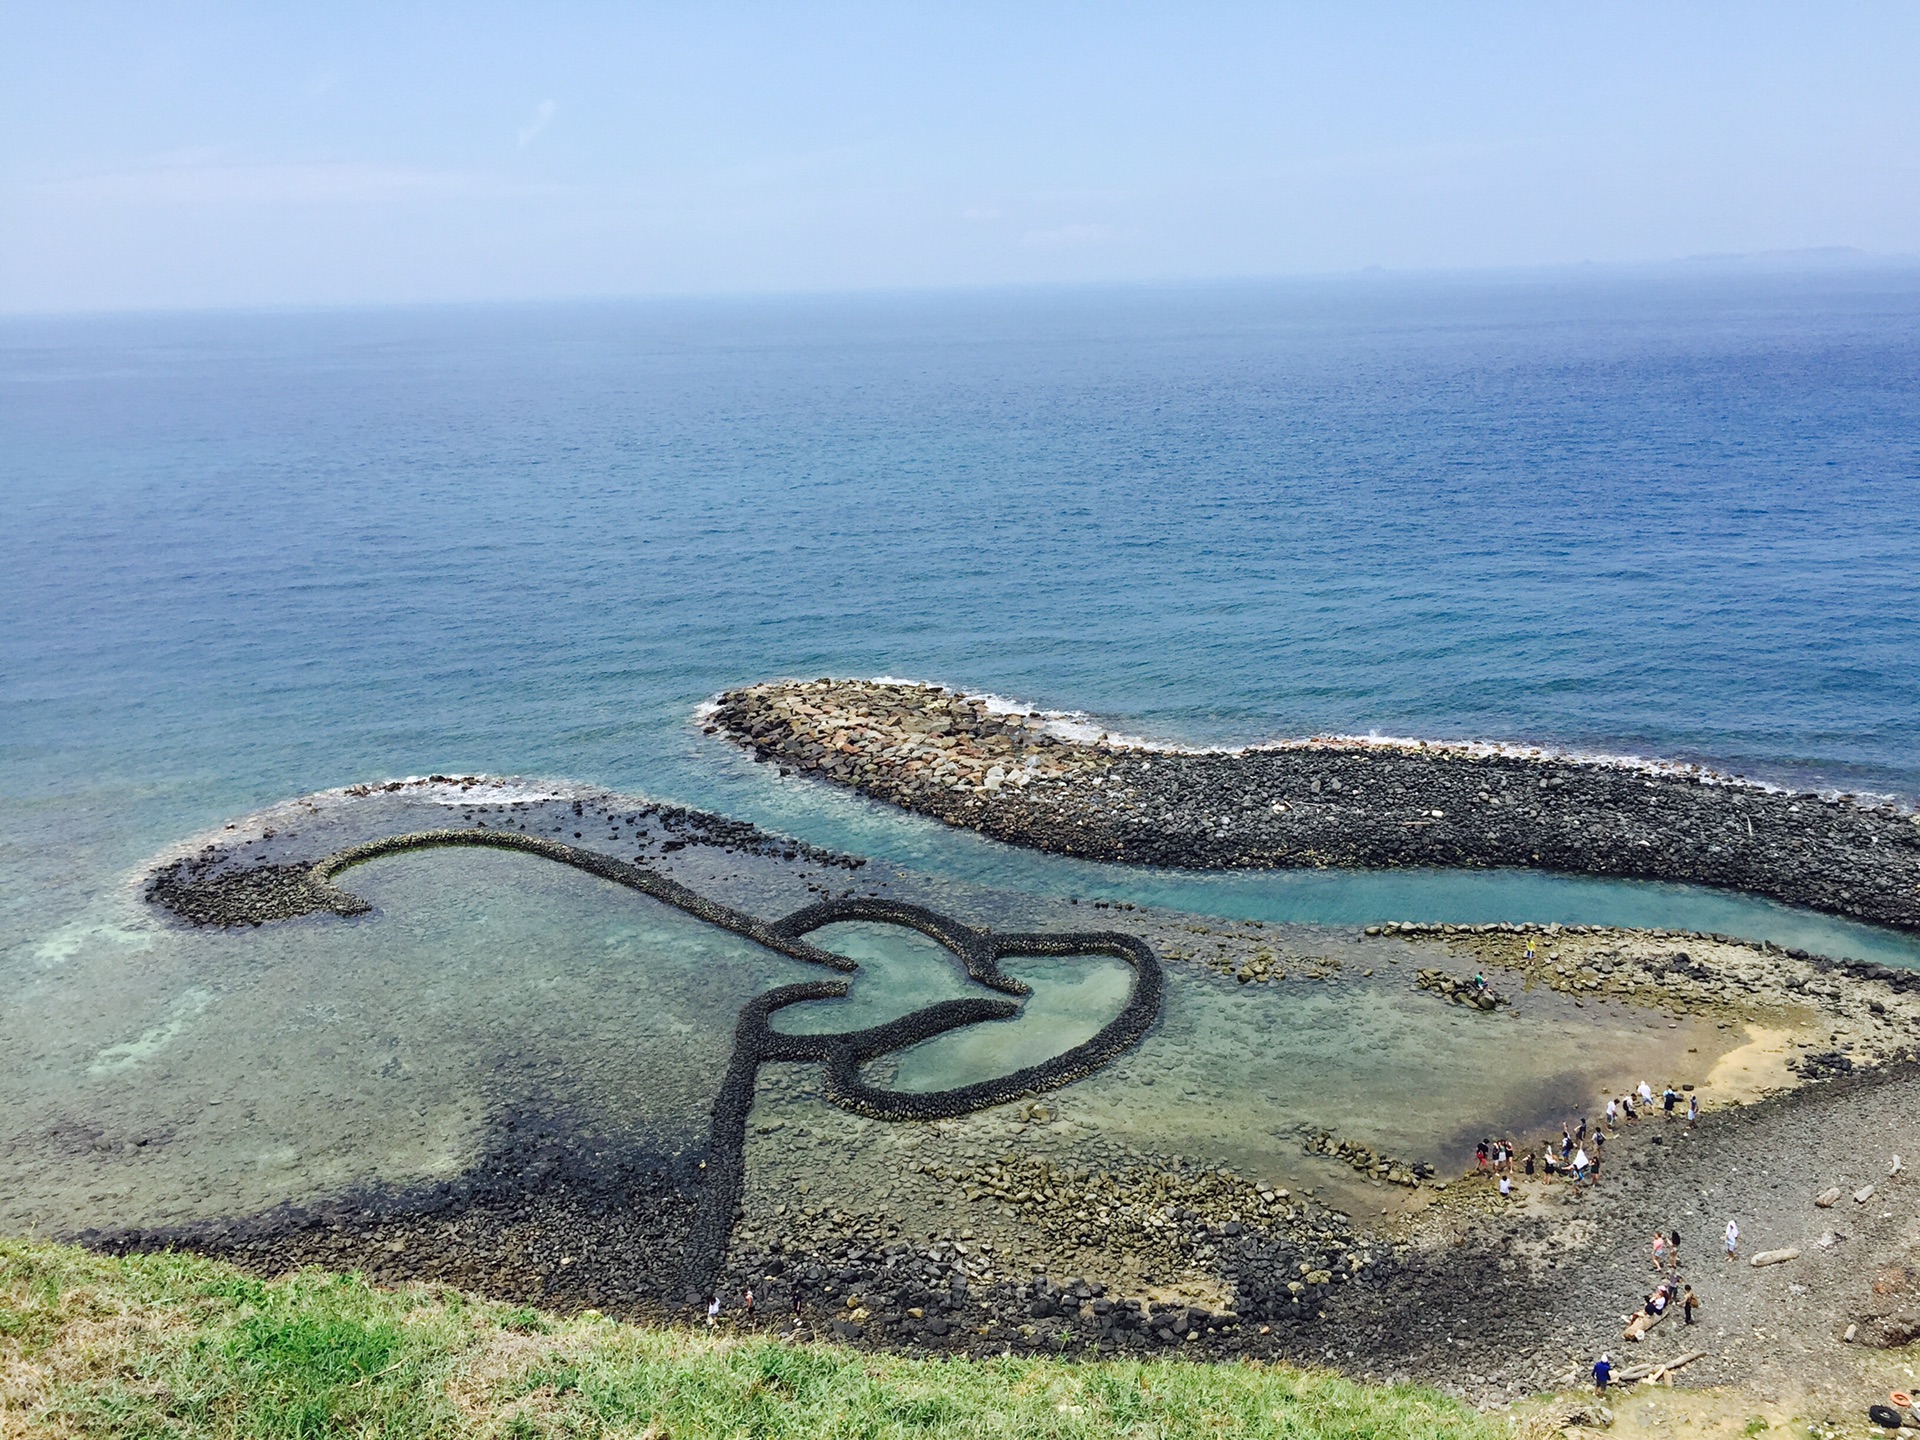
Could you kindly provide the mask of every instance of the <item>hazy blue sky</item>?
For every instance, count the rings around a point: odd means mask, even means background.
[[[1713,252],[1844,245],[1885,253],[1920,253],[1920,5],[1797,4],[1234,6],[913,5],[92,5],[0,4],[0,309],[418,300],[1164,278],[1661,259]]]

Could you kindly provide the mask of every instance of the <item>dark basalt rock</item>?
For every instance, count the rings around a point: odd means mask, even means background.
[[[1012,740],[995,735],[980,704],[937,687],[851,681],[756,686],[719,697],[712,727],[740,744],[889,803],[1012,843],[1096,860],[1186,868],[1519,867],[1726,887],[1883,924],[1920,929],[1920,817],[1892,805],[1835,795],[1786,792],[1693,770],[1437,745],[1375,746],[1335,740],[1292,743],[1228,753],[1191,753],[1068,740],[1039,730],[1031,716]],[[827,730],[871,736],[857,755],[822,764],[815,736]],[[926,761],[928,735],[961,762]],[[815,721],[793,702],[834,707],[831,719]],[[1012,778],[987,786],[989,766]]]

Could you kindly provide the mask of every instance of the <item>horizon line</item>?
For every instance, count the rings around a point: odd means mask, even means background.
[[[1348,281],[1551,280],[1598,274],[1656,271],[1754,270],[1778,275],[1920,270],[1920,252],[1880,252],[1849,245],[1825,245],[1748,251],[1706,252],[1648,260],[1581,260],[1419,267],[1390,267],[1374,263],[1351,268],[1122,279],[961,281],[857,286],[607,291],[544,295],[478,295],[462,298],[251,301],[14,308],[0,304],[0,321],[155,317],[278,315],[559,306],[724,303],[1061,292],[1180,290]]]

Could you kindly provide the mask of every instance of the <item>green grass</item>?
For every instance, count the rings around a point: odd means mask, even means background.
[[[1102,1437],[1256,1436],[1306,1440],[1506,1437],[1508,1427],[1425,1390],[1359,1386],[1335,1375],[1266,1365],[1016,1359],[940,1362],[681,1330],[638,1328],[593,1317],[561,1318],[426,1286],[381,1291],[354,1277],[311,1271],[268,1283],[217,1263],[178,1254],[113,1259],[58,1245],[0,1239],[0,1436],[229,1437],[294,1440],[318,1437],[592,1436],[836,1440],[905,1437]]]

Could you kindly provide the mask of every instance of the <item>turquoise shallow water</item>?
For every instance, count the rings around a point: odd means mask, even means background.
[[[378,917],[232,935],[181,934],[140,905],[134,884],[155,853],[290,796],[391,775],[478,771],[551,777],[718,810],[915,872],[916,893],[993,922],[997,894],[1081,898],[1070,923],[1116,924],[1097,897],[1263,921],[1546,920],[1701,927],[1911,965],[1920,944],[1734,895],[1516,873],[1193,875],[1132,871],[1013,851],[757,767],[691,721],[700,700],[732,684],[790,674],[909,674],[1091,712],[1127,732],[1205,743],[1328,730],[1499,738],[1699,760],[1791,783],[1920,795],[1920,274],[1865,271],[1814,276],[1647,275],[405,312],[0,322],[0,982],[10,1056],[1,1096],[8,1224],[126,1222],[244,1211],[360,1182],[441,1177],[470,1162],[498,1105],[546,1104],[611,1144],[698,1145],[717,1061],[745,996],[812,974],[583,877],[504,856],[421,854],[354,871]],[[1252,993],[1181,972],[1154,1036],[1073,1100],[1114,1134],[1262,1165],[1299,1150],[1290,1128],[1344,1109],[1359,1133],[1408,1147],[1477,1115],[1527,1115],[1585,1084],[1547,1069],[1495,1074],[1458,1019],[1387,983]],[[1077,1043],[1122,1002],[1117,966],[1031,961],[1024,1013],[886,1058],[886,1083],[925,1090],[1005,1071]],[[868,1024],[967,988],[914,937],[842,927],[867,964],[848,1000],[788,1013],[782,1024]],[[1666,1033],[1621,1023],[1621,1055],[1649,1056]]]

